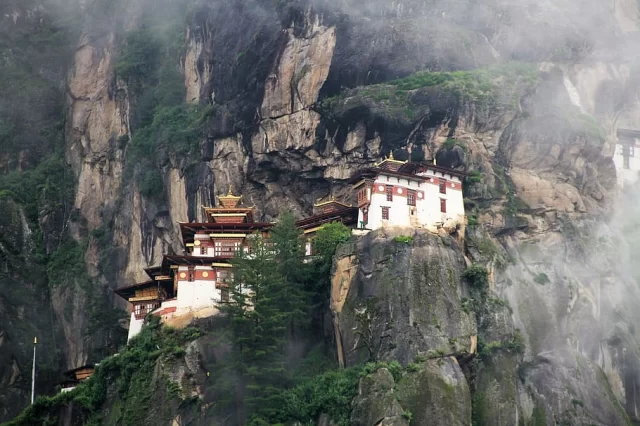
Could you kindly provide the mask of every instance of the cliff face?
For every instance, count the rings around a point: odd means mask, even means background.
[[[473,223],[465,236],[434,236],[402,230],[366,236],[336,261],[333,295],[338,351],[345,366],[371,358],[409,363],[417,356],[454,356],[458,361],[427,368],[429,376],[446,369],[486,424],[509,425],[536,415],[554,421],[620,424],[638,416],[635,386],[640,377],[634,303],[638,295],[620,227],[629,221],[623,211],[616,217],[612,139],[616,125],[637,125],[636,68],[632,60],[639,7],[632,1],[599,2],[586,0],[535,2],[398,1],[281,2],[257,1],[168,1],[158,2],[36,3],[33,10],[3,5],[1,30],[37,25],[23,18],[38,13],[58,18],[76,11],[80,25],[68,33],[74,38],[71,59],[53,73],[41,71],[58,88],[65,86],[64,153],[77,183],[63,215],[35,214],[46,235],[64,232],[81,245],[90,288],[69,277],[70,286],[50,287],[42,305],[55,313],[55,329],[62,330],[65,365],[70,368],[86,362],[104,343],[106,331],[87,337],[91,316],[85,307],[95,296],[116,305],[109,290],[144,278],[143,268],[159,263],[163,254],[182,250],[175,222],[202,220],[201,208],[231,186],[268,221],[287,209],[300,216],[310,214],[313,202],[322,197],[349,195],[348,177],[392,151],[398,158],[437,159],[441,164],[479,173],[479,182],[467,185],[467,209]],[[167,69],[180,72],[180,101],[204,109],[204,133],[189,152],[173,149],[181,140],[151,146],[152,161],[131,160],[145,125],[144,110],[151,88],[163,85],[164,75],[143,83],[122,70],[123,49],[136,40],[128,37],[143,28],[167,47],[178,40],[179,53]],[[491,313],[466,306],[471,296],[461,275],[472,262],[489,267]],[[518,328],[524,342],[524,354],[499,353],[468,369],[462,385],[462,359],[474,354],[479,343],[509,341]],[[49,153],[48,142],[15,150],[2,161],[2,170],[24,169]],[[442,78],[395,81],[417,72],[467,70],[494,65],[483,72],[439,74]],[[140,169],[152,169],[159,177],[150,195]],[[411,246],[393,241],[397,233],[415,238]],[[469,424],[470,407],[462,407],[460,424]],[[2,325],[11,341],[18,337],[13,325]],[[28,371],[26,354],[15,362],[21,372]],[[47,237],[45,250],[52,254],[57,246]],[[13,367],[0,373],[11,382]],[[11,324],[22,316],[10,312]]]

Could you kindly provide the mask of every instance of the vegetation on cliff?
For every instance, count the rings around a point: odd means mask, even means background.
[[[364,105],[393,120],[408,121],[412,122],[420,118],[426,104],[442,98],[451,98],[452,102],[465,102],[493,107],[507,108],[516,106],[522,94],[535,85],[540,75],[535,65],[515,62],[467,71],[441,72],[419,72],[404,78],[380,84],[364,86],[349,90],[323,101],[319,108],[338,116],[351,109]]]

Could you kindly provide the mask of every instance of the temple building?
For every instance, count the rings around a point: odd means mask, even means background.
[[[358,227],[373,230],[384,227],[399,226],[412,227],[437,228],[446,224],[464,224],[465,214],[462,190],[462,181],[467,174],[433,164],[417,163],[395,160],[392,155],[373,167],[356,173],[350,181],[356,193],[359,211],[358,216]]]
[[[624,187],[635,183],[639,180],[640,174],[640,130],[618,129],[617,134],[618,139],[613,159],[616,168],[617,182],[620,187]],[[634,154],[638,152],[637,156]]]
[[[346,226],[352,228],[356,227],[358,215],[358,208],[338,201],[337,202],[333,196],[328,200],[314,205],[314,215],[305,219],[297,221],[296,225],[303,232],[305,239],[305,254],[309,256],[313,255],[312,242],[317,231],[325,224],[335,222],[341,222]]]
[[[130,303],[131,313],[129,339],[138,334],[148,314],[158,315],[166,322],[186,317],[207,317],[216,314],[220,304],[229,302],[229,281],[232,277],[231,261],[240,249],[249,250],[247,238],[257,233],[267,236],[274,223],[262,223],[254,221],[254,207],[242,206],[242,196],[235,196],[230,189],[226,195],[218,197],[218,207],[204,207],[206,221],[202,223],[179,223],[184,249],[183,255],[164,255],[162,265],[145,269],[150,280],[115,290],[117,294]],[[365,233],[382,227],[401,226],[435,229],[446,224],[454,226],[464,224],[465,216],[461,182],[466,174],[433,164],[414,163],[395,160],[392,155],[373,167],[357,172],[351,180],[357,207],[333,198],[314,205],[314,215],[296,222],[304,236],[306,255],[313,256],[313,240],[318,230],[327,223],[340,222],[358,232]]]
[[[95,365],[87,365],[64,372],[65,380],[60,383],[61,388],[60,392],[67,392],[72,390],[80,383],[86,380],[91,377],[94,373],[95,369]]]
[[[179,223],[185,250],[184,255],[165,255],[161,266],[145,269],[150,281],[119,289],[115,292],[131,304],[131,317],[129,331],[129,340],[140,332],[146,316],[150,313],[161,316],[164,321],[187,314],[205,317],[215,313],[219,304],[228,302],[229,296],[228,281],[231,277],[231,260],[239,249],[248,249],[246,237],[257,232],[266,234],[273,224],[254,222],[254,207],[245,207],[241,205],[242,196],[234,196],[230,189],[227,195],[218,197],[219,207],[204,207],[207,222],[201,223]]]

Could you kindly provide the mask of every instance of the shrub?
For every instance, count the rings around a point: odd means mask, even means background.
[[[542,285],[546,284],[550,282],[550,280],[547,274],[545,273],[538,273],[534,278],[534,282],[536,282],[538,284]]]
[[[488,278],[489,274],[486,268],[480,265],[472,265],[464,271],[463,275],[462,275],[465,280],[467,280],[472,287],[478,289],[485,289],[489,283]]]
[[[398,236],[394,238],[394,240],[396,243],[405,244],[412,244],[414,240],[413,237],[409,236]]]

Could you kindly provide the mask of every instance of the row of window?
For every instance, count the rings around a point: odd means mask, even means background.
[[[416,190],[407,190],[407,204],[415,206],[416,200]],[[387,201],[393,201],[393,186],[390,185],[386,185],[386,197]],[[447,186],[445,180],[439,180],[439,191],[442,195],[447,193]]]
[[[382,211],[382,219],[385,220],[389,220],[390,214],[390,207],[381,207]],[[447,209],[446,199],[440,199],[440,203],[441,211],[442,213],[446,213]],[[369,213],[365,212],[363,214],[363,218],[364,222],[368,223],[368,214]],[[414,205],[415,207],[415,204],[411,204],[409,205]]]
[[[407,191],[407,204],[412,206],[416,206],[417,195],[417,191],[409,189]],[[393,185],[385,185],[386,201],[393,201]],[[439,191],[442,195],[447,193],[447,187],[446,180],[440,179],[439,182]],[[358,204],[366,200],[366,189],[364,188],[359,191],[357,195],[358,199]]]
[[[134,312],[135,318],[139,320],[144,318],[151,312],[161,306],[159,302],[150,302],[152,303],[136,304],[134,306]]]
[[[206,256],[213,252],[213,257],[234,257],[235,253],[242,247],[242,242],[238,241],[221,241],[216,241],[213,247],[200,246],[200,255]]]

